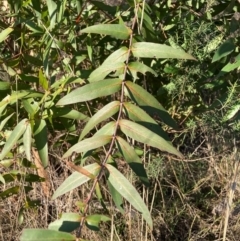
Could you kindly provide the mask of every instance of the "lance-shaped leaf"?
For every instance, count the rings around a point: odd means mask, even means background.
[[[134,148],[129,145],[125,140],[118,136],[117,135],[116,142],[118,149],[127,163],[128,163],[131,168],[143,183],[147,186],[149,186],[149,181],[145,170],[143,164],[138,156],[135,151]]]
[[[110,95],[120,90],[122,81],[119,79],[107,79],[105,80],[96,82],[88,84],[75,90],[68,94],[58,101],[57,105],[65,105],[72,104],[80,102],[82,102],[94,99],[100,97]]]
[[[114,131],[116,127],[116,122],[114,121],[112,121],[110,122],[105,125],[93,135],[96,136],[109,135],[113,135],[114,133]]]
[[[105,145],[111,141],[112,137],[111,135],[106,135],[102,136],[94,136],[90,138],[88,138],[76,144],[69,149],[63,156],[63,158],[66,158],[70,156],[74,152],[78,153],[82,152],[86,152],[90,150],[92,150]]]
[[[116,71],[120,74],[119,75],[123,74],[125,66],[126,65],[122,62],[118,62],[112,61],[114,62],[104,64],[104,63],[99,67],[91,73],[88,79],[89,82],[94,82],[102,80],[109,74],[112,72]]]
[[[111,183],[107,180],[107,183],[109,191],[114,202],[118,210],[123,214],[125,213],[124,209],[123,208],[123,201],[122,197],[117,190],[113,187]]]
[[[83,33],[92,33],[99,34],[110,35],[118,39],[124,39],[122,40],[128,39],[130,35],[132,32],[132,30],[124,25],[125,24],[98,24],[100,25],[96,25],[88,27],[80,31]]]
[[[0,32],[0,43],[4,41],[14,29],[11,27],[6,28],[8,29],[4,29],[4,30]]]
[[[44,168],[48,166],[48,141],[47,126],[45,120],[37,120],[35,121],[34,130],[34,136],[36,147],[38,151],[40,158]]]
[[[51,109],[53,112],[53,117],[59,117],[72,119],[86,121],[90,118],[89,117],[78,111],[73,109],[66,106],[60,108],[58,107],[53,106]]]
[[[152,230],[153,223],[152,225],[152,219],[149,211],[147,207],[141,197],[137,191],[132,185],[116,168],[109,164],[106,164],[106,168],[108,169],[109,173],[109,175],[108,180],[117,191],[131,204],[134,208],[140,212]]]
[[[0,122],[0,133],[7,122],[14,114],[13,112],[12,114],[8,116]]]
[[[171,144],[171,143],[168,136],[155,120],[149,116],[146,112],[139,107],[135,105],[128,102],[125,102],[123,105],[125,114],[132,120],[141,125],[145,127],[161,137]]]
[[[136,123],[132,122],[128,120],[123,119],[119,121],[119,124],[120,128],[123,133],[137,141],[141,142],[150,146],[155,147],[163,151],[165,151],[175,155],[181,158],[183,157],[181,153],[168,142],[153,132],[142,126]]]
[[[127,60],[128,52],[128,48],[126,47],[121,47],[121,48],[117,50],[107,57],[107,59],[105,59],[102,65],[108,64],[112,64],[113,62],[118,63],[123,63]]]
[[[75,236],[65,232],[62,232],[54,230],[40,229],[24,229],[22,234],[20,238],[20,241],[48,241],[52,240],[57,241],[75,241],[76,239],[76,237]]]
[[[53,200],[62,195],[80,186],[90,180],[90,178],[78,172],[74,172],[66,179],[65,180],[55,192],[52,198],[52,200]],[[101,167],[96,163],[95,163],[85,166],[84,167],[85,170],[96,176],[100,170]]]
[[[128,68],[133,76],[135,80],[136,78],[137,80],[137,74],[138,72],[143,74],[144,76],[146,72],[149,72],[156,76],[157,76],[157,74],[153,69],[142,63],[138,62],[132,62],[128,64]]]
[[[176,129],[178,128],[176,123],[175,122],[169,114],[158,101],[156,98],[155,98],[149,93],[141,87],[140,86],[129,81],[126,81],[125,86],[125,94],[128,96],[143,109],[149,114],[152,116],[161,120],[166,124],[172,127],[172,128]]]
[[[114,101],[112,102],[111,102],[105,106],[94,115],[93,115],[87,123],[83,130],[82,131],[79,140],[82,140],[84,136],[88,134],[90,130],[91,130],[99,123],[108,118],[112,116],[119,111],[119,107],[120,103],[119,101]]]
[[[133,44],[131,49],[133,54],[135,57],[146,58],[165,58],[184,59],[188,59],[195,60],[195,58],[189,54],[180,49],[176,49],[166,45],[162,44],[153,43],[145,42],[138,42]]]
[[[23,135],[23,143],[25,151],[26,156],[29,161],[31,161],[31,151],[32,135],[32,131],[30,123],[28,123],[26,127],[26,130]]]
[[[81,215],[80,215],[76,213],[63,213],[60,219],[53,222],[49,224],[48,229],[60,231],[65,232],[72,232],[79,227],[81,219]]]
[[[26,119],[24,119],[20,122],[19,122],[10,135],[3,148],[0,154],[0,160],[2,160],[8,153],[13,147],[17,142],[23,134],[25,132],[28,122],[28,120]]]
[[[224,57],[228,55],[233,51],[234,51],[235,47],[233,40],[231,38],[227,40],[222,44],[221,45],[217,50],[214,55],[212,61],[212,63],[219,60]]]

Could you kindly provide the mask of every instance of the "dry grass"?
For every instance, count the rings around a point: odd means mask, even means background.
[[[193,140],[186,150],[193,150],[192,153],[185,153],[192,158],[179,161],[150,149],[145,152],[144,161],[152,184],[149,189],[144,188],[126,166],[120,168],[136,186],[151,210],[155,228],[150,232],[140,215],[126,203],[125,208],[126,212],[124,216],[114,209],[108,196],[107,190],[103,189],[106,202],[109,203],[109,214],[112,218],[112,223],[102,224],[100,233],[84,229],[84,238],[91,240],[113,240],[150,240],[154,241],[183,240],[195,241],[208,240],[221,240],[226,232],[226,240],[238,240],[239,235],[238,222],[240,217],[238,200],[240,193],[237,185],[239,181],[237,155],[230,147],[225,146],[226,151],[214,153],[213,140],[205,137],[205,142]],[[52,152],[51,159],[52,164],[48,170],[50,188],[49,189],[49,198],[42,183],[34,183],[32,191],[27,195],[23,192],[0,201],[1,220],[0,233],[1,240],[18,240],[23,228],[47,228],[48,224],[60,217],[62,212],[78,212],[76,201],[84,199],[88,192],[90,183],[53,201],[50,198],[54,191],[71,172],[64,162],[60,161],[58,156]],[[34,208],[26,208],[23,213],[23,221],[18,219],[20,210],[30,200],[38,200],[39,204]],[[90,211],[90,213],[106,213],[95,200]],[[16,180],[14,184],[1,185],[1,192],[12,186],[24,183]],[[23,171],[21,167],[16,165],[15,168]],[[235,188],[231,187],[233,182]]]

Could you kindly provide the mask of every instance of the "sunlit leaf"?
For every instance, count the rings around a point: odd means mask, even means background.
[[[29,122],[26,127],[26,130],[23,135],[23,143],[25,151],[26,156],[28,160],[31,160],[31,152],[32,136],[32,131],[31,127],[30,122]]]
[[[88,77],[89,82],[94,82],[102,80],[109,74],[112,72],[117,71],[119,72],[119,75],[123,74],[125,66],[126,65],[122,62],[118,62],[112,61],[114,62],[104,64],[104,63],[90,74],[89,79]]]
[[[110,55],[106,58],[102,65],[108,64],[112,64],[112,62],[118,63],[121,62],[119,63],[123,63],[127,60],[128,52],[128,48],[124,47],[121,47],[121,48],[117,50]]]
[[[48,229],[60,231],[65,232],[71,232],[78,228],[80,224],[81,218],[81,217],[79,214],[75,213],[63,213],[60,219],[53,222],[49,224]]]
[[[91,26],[81,30],[82,33],[92,33],[99,34],[110,35],[118,39],[123,39],[123,40],[128,38],[132,32],[130,28],[127,27],[123,24],[101,24],[97,25]]]
[[[128,120],[120,119],[119,124],[120,128],[123,133],[137,141],[141,142],[150,146],[155,147],[163,151],[165,151],[175,155],[181,158],[183,157],[181,153],[168,142],[153,132],[142,126],[136,123],[132,122]]]
[[[18,224],[21,225],[23,223],[24,219],[24,209],[22,206],[18,214]]]
[[[122,81],[119,79],[109,79],[101,81],[100,81],[88,84],[75,90],[68,94],[58,101],[57,105],[66,105],[91,100],[100,97],[110,95],[120,90]]]
[[[173,128],[177,129],[177,125],[175,122],[168,113],[158,101],[158,100],[140,86],[129,81],[126,81],[125,86],[126,86],[125,91],[126,95],[128,96],[143,109],[149,114],[153,117],[163,121],[166,124],[172,127]]]
[[[149,211],[147,207],[138,192],[132,185],[124,176],[124,175],[119,172],[116,168],[109,164],[106,164],[106,168],[107,168],[109,172],[109,176],[108,179],[111,184],[134,208],[140,212],[152,230],[153,225],[151,216]]]
[[[114,202],[118,210],[123,214],[125,213],[124,209],[123,208],[123,201],[122,197],[117,190],[113,187],[111,183],[107,180],[107,183],[109,191]]]
[[[20,241],[75,241],[76,239],[76,237],[68,233],[54,230],[40,229],[24,229],[21,236],[20,237]]]
[[[11,87],[10,82],[2,81],[1,81],[0,82],[0,90],[6,90],[10,89],[10,85]]]
[[[48,81],[44,75],[41,68],[40,70],[39,68],[39,81],[40,87],[41,85],[44,90],[48,90]]]
[[[184,59],[188,59],[195,60],[195,58],[189,54],[180,49],[176,49],[166,45],[162,44],[153,43],[145,42],[137,42],[133,44],[131,49],[133,54],[135,57],[148,58],[165,58]]]
[[[83,130],[82,131],[79,140],[83,139],[84,136],[88,134],[90,130],[91,130],[99,123],[108,118],[112,116],[116,113],[118,112],[120,103],[119,101],[114,101],[112,102],[111,102],[105,106],[94,115],[93,115],[87,123]]]
[[[18,123],[18,124],[14,129],[11,134],[0,153],[0,160],[2,160],[8,153],[13,147],[17,142],[21,136],[22,136],[26,129],[28,122],[28,120],[27,119],[23,119],[22,121]]]
[[[0,43],[4,41],[10,34],[14,29],[12,27],[8,27],[8,28],[3,30],[3,31],[0,32]]]
[[[155,120],[149,116],[146,112],[139,107],[133,104],[128,102],[124,102],[123,104],[125,113],[128,117],[129,118],[139,124],[145,127],[161,137],[171,144],[171,143],[168,136]]]
[[[12,114],[8,116],[4,119],[1,121],[0,126],[0,130],[1,132],[3,128],[7,122],[14,114],[13,112]]]
[[[34,137],[36,146],[42,163],[44,168],[48,166],[48,137],[46,121],[44,120],[35,120],[34,131]]]
[[[116,127],[116,122],[114,121],[112,121],[110,122],[105,125],[93,135],[96,136],[109,135],[113,135],[114,133],[114,131]]]
[[[139,178],[146,186],[149,186],[149,181],[144,167],[142,162],[136,153],[133,147],[130,146],[125,140],[118,136],[116,138],[116,142],[118,149],[122,155],[124,159]]]
[[[78,172],[74,172],[66,179],[65,180],[55,192],[52,198],[52,200],[53,200],[62,195],[80,186],[90,180],[90,178]],[[91,164],[83,167],[87,170],[87,171],[96,176],[100,170],[100,166],[96,163]]]
[[[46,0],[47,5],[49,14],[50,22],[50,26],[49,26],[51,30],[53,28],[56,22],[56,16],[58,11],[57,10],[57,4],[52,0]]]
[[[157,74],[153,69],[142,63],[138,62],[132,62],[128,64],[128,68],[133,76],[135,80],[136,78],[137,80],[137,73],[142,73],[144,76],[146,72],[149,72],[156,76],[157,76]]]
[[[86,152],[90,150],[92,150],[105,145],[111,141],[112,137],[111,135],[105,135],[103,136],[94,136],[90,138],[88,138],[84,140],[79,142],[70,148],[63,156],[63,158],[66,158],[70,156],[74,152],[78,153],[82,152]]]

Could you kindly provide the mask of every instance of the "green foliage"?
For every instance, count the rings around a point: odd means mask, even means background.
[[[229,121],[239,113],[239,103],[238,99],[239,88],[237,75],[240,67],[239,40],[232,36],[240,26],[233,13],[230,20],[225,15],[239,10],[233,0],[228,4],[220,4],[214,1],[162,1],[151,4],[155,1],[105,1],[21,1],[17,4],[9,0],[7,5],[14,20],[10,25],[6,18],[0,21],[0,42],[7,46],[0,47],[1,53],[0,59],[1,69],[8,76],[0,80],[0,110],[1,122],[0,126],[1,140],[0,165],[8,169],[0,175],[0,183],[13,185],[0,193],[0,197],[4,199],[24,192],[25,204],[32,202],[29,193],[33,188],[31,183],[48,183],[48,178],[44,171],[51,165],[50,158],[51,148],[56,148],[61,156],[59,161],[73,168],[75,172],[68,176],[52,195],[53,200],[71,191],[77,192],[77,188],[84,184],[90,186],[87,199],[83,201],[79,213],[63,213],[61,218],[51,223],[47,229],[24,229],[20,241],[51,240],[83,240],[82,230],[83,226],[95,231],[99,231],[101,222],[107,222],[111,220],[108,216],[101,214],[90,214],[89,209],[95,192],[103,207],[105,201],[101,191],[107,187],[109,193],[118,209],[124,214],[123,198],[139,212],[152,231],[153,222],[148,205],[143,199],[139,190],[128,180],[127,175],[120,173],[121,167],[118,161],[119,156],[131,168],[138,179],[146,186],[150,186],[148,174],[136,149],[145,150],[146,146],[183,158],[182,153],[173,146],[165,130],[179,131],[179,123],[190,122],[209,115],[209,111],[215,110],[222,102],[224,113],[222,123]],[[19,215],[19,223],[23,223],[24,211],[37,205],[22,205]],[[221,24],[222,32],[213,23],[223,16],[225,22]],[[32,157],[35,149],[39,155],[40,164]],[[20,164],[20,171],[13,170],[15,160]],[[77,229],[76,236],[67,234]],[[14,184],[16,180],[20,181],[22,186]],[[52,137],[60,133],[59,139]],[[158,174],[150,173],[155,179]],[[207,71],[202,74],[202,68]]]

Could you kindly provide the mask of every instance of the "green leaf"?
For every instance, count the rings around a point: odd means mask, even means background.
[[[94,99],[100,97],[110,95],[120,90],[122,81],[119,79],[108,79],[102,81],[91,83],[77,89],[68,94],[58,101],[57,105],[65,105],[77,103],[86,101]]]
[[[90,33],[101,34],[110,35],[118,39],[124,39],[122,40],[128,39],[131,33],[132,33],[131,29],[122,24],[98,24],[100,25],[96,25],[88,27],[80,31],[83,33]]]
[[[127,60],[128,52],[128,48],[126,47],[121,47],[121,48],[117,50],[110,55],[105,60],[102,64],[102,65],[111,64],[114,62],[117,63],[123,63]]]
[[[229,39],[227,40],[218,48],[213,57],[212,62],[212,63],[217,61],[222,58],[228,55],[233,51],[234,51],[235,47],[235,46],[232,39]]]
[[[29,161],[31,161],[31,151],[32,135],[32,131],[30,123],[28,123],[26,127],[26,130],[23,135],[23,143],[25,151],[26,156]]]
[[[117,190],[113,187],[111,183],[107,180],[107,183],[109,191],[114,202],[118,210],[124,215],[125,212],[123,208],[123,201],[122,197]]]
[[[6,90],[10,89],[10,85],[11,87],[10,82],[2,81],[0,81],[0,90],[3,91],[1,90]]]
[[[39,109],[39,102],[35,101],[34,98],[30,98],[22,100],[22,102],[23,106],[28,113],[33,116]]]
[[[140,86],[129,81],[125,81],[125,94],[128,96],[143,109],[149,114],[152,116],[161,120],[166,124],[170,126],[175,129],[178,129],[177,125],[175,122],[168,113],[158,101],[156,98],[155,98],[149,93],[141,87]]]
[[[8,116],[3,120],[1,121],[0,126],[0,133],[7,122],[14,114],[13,112],[12,114]]]
[[[88,79],[89,82],[96,82],[102,80],[109,74],[114,71],[116,71],[120,74],[119,75],[123,74],[125,66],[125,64],[121,62],[117,62],[113,61],[113,62],[105,64],[104,63],[99,67],[91,73]]]
[[[90,178],[78,172],[73,172],[58,188],[55,192],[52,198],[52,200],[53,200],[62,195],[80,186],[90,180]],[[96,176],[100,170],[101,167],[96,163],[91,164],[83,167],[87,170],[87,171]]]
[[[138,62],[132,62],[128,64],[128,68],[136,81],[137,77],[137,74],[138,72],[143,74],[144,76],[146,72],[150,72],[151,73],[155,76],[157,76],[157,74],[153,69],[142,63]]]
[[[113,135],[114,133],[114,131],[116,127],[116,122],[114,121],[112,121],[110,122],[105,125],[93,135],[96,136],[109,135]]]
[[[118,136],[116,138],[116,142],[118,149],[127,163],[128,163],[131,168],[143,183],[147,186],[150,184],[144,167],[142,162],[136,153],[133,147],[130,146],[125,140]]]
[[[196,60],[194,57],[180,49],[176,49],[169,46],[163,44],[159,44],[146,42],[137,42],[132,45],[132,52],[135,57],[146,58],[166,58],[183,59],[187,59]]]
[[[64,118],[77,120],[88,121],[89,119],[89,117],[78,111],[71,108],[65,106],[60,108],[58,107],[53,106],[51,109],[53,113],[53,117],[60,117]]]
[[[24,229],[22,234],[20,238],[20,241],[75,241],[76,239],[76,237],[68,233],[54,230],[35,229]]]
[[[100,215],[96,214],[95,215],[91,215],[87,216],[85,220],[86,222],[87,227],[92,230],[95,231],[99,231],[99,225],[101,221],[106,222],[106,221],[110,221],[112,220],[108,217],[104,215]]]
[[[153,225],[151,216],[149,211],[147,207],[141,197],[137,191],[132,185],[116,168],[109,164],[106,164],[106,168],[107,168],[109,172],[109,176],[108,179],[111,184],[131,205],[143,215],[143,217],[146,221],[152,230]]]
[[[150,130],[156,134],[160,136],[164,139],[171,144],[171,143],[168,136],[155,120],[148,115],[147,113],[137,106],[128,102],[124,102],[123,104],[125,113],[130,119],[143,126]]]
[[[8,27],[8,28],[3,30],[2,32],[1,30],[0,37],[0,43],[4,41],[14,29],[12,27]]]
[[[226,73],[228,73],[239,67],[240,67],[240,54],[239,54],[235,57],[235,61],[236,62],[232,63],[231,62],[224,66],[221,70],[219,75],[218,76],[218,77],[224,75]]]
[[[141,142],[148,145],[170,153],[175,155],[181,158],[183,158],[182,154],[168,142],[153,132],[142,126],[136,123],[132,122],[128,120],[120,119],[119,124],[120,128],[123,133],[137,141]]]
[[[13,147],[17,142],[23,134],[25,132],[28,122],[28,120],[27,119],[23,119],[22,121],[18,123],[18,124],[14,129],[11,134],[4,146],[0,154],[0,160],[2,160],[8,153]]]
[[[48,81],[44,75],[41,69],[39,69],[39,82],[40,86],[42,86],[44,90],[48,90]]]
[[[44,168],[46,168],[48,165],[48,139],[47,126],[45,120],[37,120],[35,121],[34,130],[34,137],[36,146],[42,163]]]
[[[24,219],[24,207],[21,207],[21,208],[18,214],[18,224],[21,225],[23,223]]]
[[[60,231],[65,232],[72,232],[79,227],[81,219],[81,217],[79,214],[75,213],[63,213],[60,219],[53,222],[49,224],[48,229]]]
[[[72,155],[73,152],[79,153],[82,152],[86,152],[90,150],[92,150],[105,145],[111,141],[112,137],[111,135],[105,135],[103,136],[94,136],[90,138],[84,139],[86,140],[81,141],[70,148],[63,156],[63,158],[66,158]]]
[[[18,194],[22,193],[22,185],[21,187],[19,186],[14,186],[16,187],[12,187],[0,193],[0,197],[3,199],[5,199],[11,196],[16,195],[20,195]],[[24,189],[26,193],[27,193],[32,190],[33,190],[33,188],[29,186],[24,186]]]
[[[57,8],[57,4],[52,0],[46,0],[47,5],[49,14],[50,22],[49,30],[51,30],[54,26],[56,22]]]
[[[111,102],[105,106],[94,115],[93,115],[87,123],[83,130],[82,131],[79,140],[82,140],[84,136],[86,136],[89,132],[91,130],[99,123],[108,118],[112,116],[119,111],[120,102],[118,101],[115,101]]]

